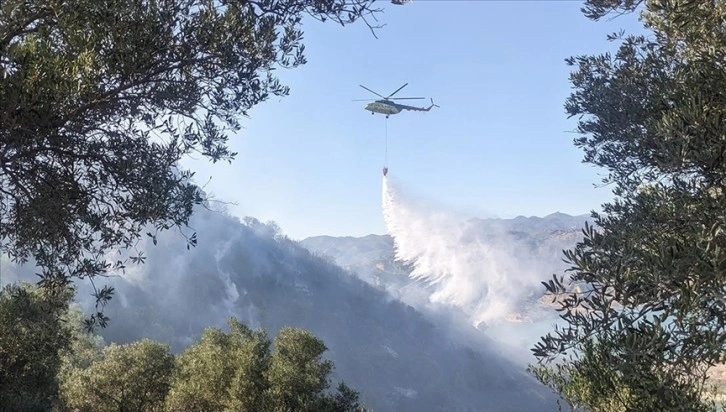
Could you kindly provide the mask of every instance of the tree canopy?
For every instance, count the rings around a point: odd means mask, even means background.
[[[294,328],[283,328],[272,343],[264,330],[254,331],[233,318],[228,319],[229,333],[211,327],[204,330],[200,339],[181,353],[172,355],[169,345],[147,339],[121,344],[104,345],[102,337],[83,329],[83,314],[79,308],[70,306],[73,294],[72,287],[56,290],[27,283],[5,287],[0,292],[0,409],[26,411],[261,411],[363,412],[367,410],[359,403],[359,393],[340,381],[335,392],[329,390],[333,361],[321,358],[327,349],[324,343],[308,331]]]
[[[726,4],[722,1],[648,0],[588,0],[582,12],[594,20],[613,12],[627,13],[638,9],[649,35],[611,35],[610,40],[621,42],[616,53],[568,58],[567,63],[575,68],[570,77],[574,90],[564,105],[569,116],[578,116],[578,137],[574,143],[585,151],[584,161],[605,168],[609,173],[603,182],[613,186],[614,201],[603,205],[603,213],[593,213],[595,227],[584,227],[584,239],[564,254],[571,265],[568,279],[555,276],[545,284],[547,292],[558,298],[563,326],[544,337],[532,350],[542,365],[532,368],[539,379],[559,392],[570,404],[584,406],[587,410],[637,411],[709,410],[715,406],[706,401],[708,369],[726,359],[726,302],[723,297],[726,290],[726,233],[724,184],[726,180],[726,70]]]
[[[166,396],[168,392],[174,364],[174,357],[170,352],[168,346],[148,339],[142,340],[124,345],[110,344],[102,349],[100,356],[85,368],[75,368],[65,377],[62,388],[65,408],[72,411],[92,411],[105,412],[128,411],[163,411]]]
[[[366,410],[358,402],[358,392],[340,382],[335,393],[326,393],[330,386],[329,376],[333,368],[333,361],[321,359],[327,349],[324,343],[309,332],[294,328],[283,328],[274,339],[274,346],[264,330],[253,331],[233,318],[227,320],[231,331],[227,334],[216,328],[209,328],[204,331],[199,342],[178,355],[176,368],[166,403],[166,411],[199,411],[222,410],[249,411],[279,411],[362,412]]]
[[[38,289],[28,284],[9,285],[0,290],[0,405],[6,410],[49,410],[58,397],[58,375],[61,369],[63,352],[71,346],[72,330],[61,320],[73,296],[70,290],[53,290],[49,288]]]
[[[143,252],[132,252],[141,235],[156,236],[156,232],[174,227],[184,228],[195,205],[203,204],[206,198],[193,180],[193,174],[177,166],[184,155],[195,153],[214,161],[230,161],[237,155],[228,148],[228,138],[241,129],[240,119],[249,109],[273,95],[284,96],[290,91],[274,74],[276,68],[292,68],[306,63],[301,25],[304,16],[345,25],[361,19],[373,29],[367,18],[375,17],[370,0],[266,0],[252,1],[154,0],[120,1],[7,0],[0,4],[0,226],[0,250],[21,264],[33,259],[42,270],[43,282],[93,277],[114,268],[123,268],[128,259],[106,259],[110,252],[119,249],[132,251],[131,262],[144,262]],[[100,307],[111,295],[112,289],[103,288],[96,293]],[[105,324],[106,319],[100,312],[91,317],[92,323]],[[197,241],[195,235],[186,233],[191,246]]]

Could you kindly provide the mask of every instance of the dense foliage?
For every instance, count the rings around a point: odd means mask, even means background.
[[[178,160],[193,152],[216,162],[235,158],[227,145],[229,136],[240,130],[240,117],[271,95],[286,95],[288,91],[272,73],[278,67],[292,68],[305,63],[301,26],[302,16],[348,24],[372,14],[371,0],[277,0],[237,1],[163,0],[119,1],[7,0],[0,2],[0,208],[0,251],[23,263],[33,258],[47,279],[99,276],[112,268],[123,268],[127,259],[107,261],[108,252],[120,247],[131,252],[130,261],[143,262],[143,253],[132,251],[140,236],[175,227],[184,228],[195,205],[206,201],[189,171],[178,169]],[[109,299],[113,291],[105,288],[96,292],[100,307]],[[107,319],[99,312],[90,321],[104,325]],[[195,234],[190,234],[189,245],[196,243]]]
[[[66,408],[71,411],[91,411],[104,412],[127,411],[163,411],[174,365],[174,358],[167,346],[147,339],[124,345],[111,344],[103,348],[98,358],[85,368],[75,367],[63,383],[63,396]]]
[[[264,330],[253,331],[232,317],[229,321],[230,333],[226,334],[217,328],[210,328],[205,330],[200,341],[178,356],[176,369],[167,401],[167,411],[199,411],[224,410],[247,411],[360,411],[365,410],[358,403],[358,394],[341,382],[336,394],[325,394],[330,384],[328,376],[332,372],[333,362],[321,358],[326,348],[322,342],[307,331],[291,328],[283,328],[275,338],[274,349]]]
[[[24,285],[9,285],[0,290],[0,404],[4,410],[49,410],[58,397],[58,381],[57,376],[61,370],[62,352],[70,347],[72,335],[71,330],[63,321],[62,317],[73,295],[67,290],[37,289],[25,283]]]
[[[82,316],[79,309],[69,307],[72,290],[68,288],[51,296],[48,289],[25,284],[20,286],[8,286],[0,294],[0,409],[24,411],[235,411],[286,411],[361,412],[366,410],[358,401],[359,393],[341,382],[335,392],[329,392],[333,362],[321,357],[327,349],[323,342],[304,329],[286,328],[279,332],[273,343],[266,336],[264,330],[253,331],[233,318],[229,318],[230,333],[225,333],[217,328],[207,328],[197,343],[177,355],[172,354],[168,345],[146,339],[122,345],[112,344],[104,346],[95,335],[82,329]]]
[[[584,161],[605,168],[609,173],[604,182],[614,186],[615,199],[595,215],[596,227],[585,227],[583,240],[564,254],[572,266],[568,280],[556,276],[544,286],[558,299],[564,326],[545,336],[532,350],[542,364],[532,368],[536,376],[561,394],[571,404],[595,411],[695,411],[715,408],[707,399],[709,368],[726,360],[726,253],[725,215],[726,151],[726,3],[720,1],[649,0],[589,0],[583,10],[593,20],[612,12],[631,12],[641,6],[641,20],[651,35],[612,35],[611,40],[621,42],[616,53],[571,58],[567,62],[576,68],[570,77],[575,90],[565,104],[568,115],[579,117],[577,145],[585,151]]]

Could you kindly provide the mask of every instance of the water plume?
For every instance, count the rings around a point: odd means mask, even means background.
[[[422,199],[416,199],[404,194],[400,187],[384,176],[382,190],[382,205],[384,221],[388,231],[394,240],[396,259],[411,265],[410,277],[424,282],[429,286],[431,302],[454,306],[463,311],[474,326],[492,325],[507,319],[511,320],[517,317],[525,301],[541,286],[542,274],[536,267],[536,259],[530,246],[524,244],[509,232],[491,227],[485,232],[477,219],[466,219],[451,212],[433,207]]]

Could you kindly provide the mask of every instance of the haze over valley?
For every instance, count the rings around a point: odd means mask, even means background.
[[[231,315],[253,328],[264,327],[273,337],[284,325],[306,328],[322,339],[329,349],[325,356],[335,361],[334,377],[361,391],[361,401],[373,411],[501,411],[550,410],[543,405],[555,407],[553,394],[525,371],[529,347],[536,338],[537,326],[551,322],[552,310],[538,300],[544,290],[538,282],[559,267],[560,251],[576,240],[580,225],[588,216],[570,216],[557,213],[541,218],[490,219],[468,218],[460,221],[447,211],[407,202],[400,193],[396,206],[411,213],[389,218],[397,221],[392,235],[370,235],[362,238],[317,236],[297,242],[285,237],[283,228],[250,217],[241,221],[220,210],[196,209],[189,226],[196,230],[199,245],[186,251],[184,236],[171,230],[160,235],[156,246],[149,237],[138,246],[148,256],[145,264],[128,266],[125,276],[97,279],[115,287],[115,296],[105,310],[112,322],[100,332],[107,342],[128,343],[145,337],[169,344],[178,353],[197,340],[204,327],[217,326],[225,329],[226,318]],[[80,283],[78,298],[88,312],[93,308],[90,285]],[[3,283],[21,279],[33,280],[30,272],[22,268],[4,272]],[[412,244],[398,246],[393,240],[409,233]],[[395,254],[405,246],[412,252],[402,261]],[[432,263],[445,255],[445,267]],[[382,207],[392,207],[389,200],[384,193]],[[416,241],[428,246],[417,254]]]

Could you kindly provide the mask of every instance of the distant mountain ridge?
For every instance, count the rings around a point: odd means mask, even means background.
[[[513,233],[522,232],[527,233],[533,238],[541,238],[560,233],[569,233],[580,232],[586,222],[594,225],[594,220],[587,214],[573,216],[558,212],[542,217],[533,216],[529,217],[519,216],[510,219],[494,218],[473,218],[468,220],[472,227],[482,235],[492,231]],[[345,254],[359,256],[366,254],[374,254],[382,248],[386,248],[392,245],[392,238],[388,235],[370,234],[362,237],[321,235],[308,237],[300,241],[301,244],[319,254],[334,256],[343,263],[351,257]],[[351,248],[355,248],[355,253],[349,250]]]
[[[558,212],[542,217],[533,216],[529,217],[519,216],[510,219],[492,218],[477,218],[469,219],[470,231],[475,235],[484,237],[492,233],[505,233],[519,235],[533,241],[543,242],[549,240],[557,240],[553,246],[574,246],[574,242],[581,238],[581,231],[585,223],[594,224],[594,220],[588,215],[579,215],[573,216]],[[363,265],[370,264],[372,260],[393,258],[393,239],[388,235],[371,234],[360,237],[344,236],[340,237],[324,235],[312,236],[301,240],[300,244],[316,254],[329,257],[344,268],[352,268]]]
[[[533,216],[528,217],[520,216],[511,219],[493,218],[486,219],[478,218],[471,219],[470,222],[474,222],[483,229],[496,229],[510,231],[524,231],[536,234],[543,234],[551,232],[564,231],[579,231],[584,227],[585,221],[592,225],[595,221],[589,214],[577,215],[574,216],[560,212],[556,212],[543,217]]]
[[[518,249],[526,251],[530,260],[536,262],[544,280],[550,277],[552,273],[561,272],[564,268],[562,249],[571,249],[582,237],[582,229],[586,222],[593,224],[594,220],[588,215],[573,216],[558,212],[542,217],[528,217],[520,216],[510,219],[491,218],[487,219],[474,218],[467,221],[461,241],[475,243],[517,242]],[[388,235],[372,235],[353,237],[314,236],[301,240],[299,243],[315,254],[327,259],[356,274],[359,278],[399,299],[405,299],[404,294],[411,296],[413,290],[419,290],[420,297],[426,294],[427,286],[408,277],[410,269],[405,262],[396,261],[394,239]],[[512,319],[520,320],[524,316],[539,316],[538,300],[543,291],[537,282],[537,287],[529,292],[532,297],[522,304],[518,311],[510,315]]]

